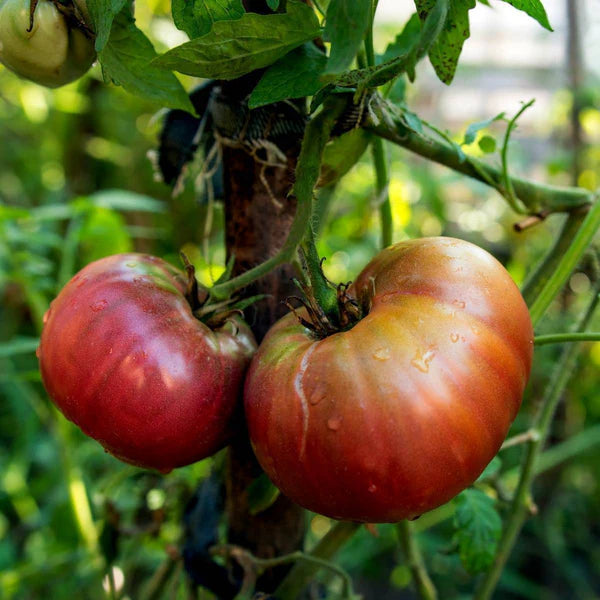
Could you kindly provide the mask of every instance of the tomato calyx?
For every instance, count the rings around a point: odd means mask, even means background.
[[[187,283],[185,297],[191,308],[193,315],[198,319],[214,330],[221,329],[231,323],[233,327],[237,328],[235,316],[243,317],[243,312],[246,308],[265,297],[265,295],[257,295],[241,299],[235,296],[225,300],[216,302],[211,298],[210,289],[199,282],[195,275],[195,268],[184,253],[180,252],[181,257],[187,277]],[[224,277],[229,277],[233,261],[229,262]]]
[[[335,291],[337,305],[335,311],[325,311],[320,304],[311,286],[295,280],[296,285],[302,290],[302,297],[292,296],[286,300],[286,304],[294,314],[300,323],[313,334],[315,338],[321,339],[342,331],[347,331],[362,319],[364,313],[361,306],[350,292],[351,282],[335,284],[325,278],[329,286]],[[306,312],[308,318],[304,317],[292,303],[292,299],[298,301]]]
[[[68,25],[79,30],[89,39],[95,40],[95,33],[90,23],[86,21],[83,11],[76,2],[63,3],[58,0],[49,0],[63,16]],[[30,0],[30,20],[27,32],[32,33],[35,22],[35,12],[40,0]]]

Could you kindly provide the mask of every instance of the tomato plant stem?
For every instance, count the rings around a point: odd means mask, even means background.
[[[318,180],[324,147],[328,141],[334,125],[346,106],[345,100],[338,98],[330,98],[325,102],[322,110],[307,124],[296,169],[296,181],[292,191],[297,200],[297,210],[289,234],[281,250],[273,257],[230,280],[214,286],[210,289],[211,297],[215,300],[226,300],[235,292],[249,285],[276,267],[293,259],[298,247],[305,237],[308,228],[313,226],[312,219],[314,211],[314,203],[313,199],[314,189]]]
[[[423,600],[437,600],[437,591],[427,572],[424,560],[418,544],[414,536],[413,525],[410,521],[405,520],[398,523],[397,528],[400,543],[412,575],[415,587],[419,597]]]
[[[502,194],[504,182],[502,170],[489,165],[482,161],[469,156],[462,155],[451,145],[408,127],[397,113],[397,109],[381,99],[378,106],[376,102],[372,108],[377,118],[368,117],[365,127],[377,135],[424,157],[491,186]],[[543,210],[554,212],[570,211],[575,208],[592,203],[595,199],[594,193],[585,189],[573,187],[563,187],[541,184],[523,178],[512,176],[510,178],[516,196],[526,207],[531,214],[536,214]]]
[[[580,345],[570,345],[565,348],[548,384],[542,402],[533,422],[533,429],[539,432],[539,436],[533,436],[527,445],[524,454],[519,479],[507,521],[492,565],[483,578],[475,594],[475,600],[487,600],[491,598],[517,538],[527,516],[527,512],[530,502],[531,486],[536,473],[536,468],[539,456],[549,432],[553,417],[564,390],[572,374],[580,348]],[[600,299],[600,279],[595,287],[592,298],[577,327],[578,332],[584,331],[591,319]]]
[[[600,202],[596,201],[592,206],[574,237],[571,243],[538,295],[533,302],[530,308],[531,319],[534,326],[538,323],[553,300],[565,283],[588,247],[600,227]]]
[[[389,177],[386,152],[383,140],[379,137],[375,137],[371,143],[374,164],[376,173],[376,197],[380,216],[382,247],[384,248],[392,244],[393,240],[393,217],[389,193]]]
[[[325,560],[330,559],[354,534],[361,524],[357,523],[341,521],[336,523],[330,531],[323,537],[312,551],[307,555],[315,558]],[[295,565],[277,589],[274,595],[281,598],[296,598],[302,591],[306,585],[310,582],[321,567],[318,563],[305,561],[295,564]]]
[[[588,332],[586,333],[560,333],[536,336],[534,339],[534,343],[539,346],[549,344],[570,342],[589,341],[600,341],[600,332]]]
[[[579,229],[585,217],[586,211],[582,210],[576,210],[569,213],[557,238],[553,246],[547,253],[536,268],[528,278],[522,288],[522,294],[528,306],[532,304],[546,284],[551,275],[556,269],[558,264],[570,246],[573,238]]]

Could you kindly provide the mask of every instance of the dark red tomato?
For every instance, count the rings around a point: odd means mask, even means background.
[[[427,238],[400,243],[383,251],[363,270],[350,291],[368,306],[368,313],[352,329],[318,340],[289,313],[268,332],[251,364],[245,384],[245,407],[251,440],[260,464],[276,485],[294,501],[311,510],[338,519],[371,522],[391,522],[415,517],[444,503],[471,484],[498,451],[519,408],[532,363],[533,331],[527,308],[510,275],[490,254],[470,243],[450,238]]]
[[[129,463],[166,472],[209,456],[226,444],[235,431],[245,369],[255,349],[254,337],[242,320],[229,321],[221,329],[213,331],[194,317],[184,295],[186,284],[183,274],[159,258],[141,254],[121,254],[99,260],[85,267],[62,290],[47,313],[38,353],[43,380],[50,397],[65,416],[117,457]]]

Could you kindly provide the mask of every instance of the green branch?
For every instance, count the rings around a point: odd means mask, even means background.
[[[404,520],[398,523],[397,528],[400,543],[412,575],[418,596],[423,600],[437,600],[437,591],[427,572],[423,557],[414,536],[411,521]]]
[[[377,135],[430,160],[446,166],[458,172],[491,186],[506,197],[503,171],[478,159],[460,154],[455,147],[409,128],[403,121],[396,107],[377,96],[371,104],[371,113],[363,126]],[[530,214],[538,214],[544,212],[568,212],[582,206],[592,204],[596,199],[594,193],[581,188],[569,188],[542,184],[514,176],[510,180],[516,197],[524,204]]]
[[[334,526],[319,542],[315,548],[307,555],[318,559],[327,560],[334,556],[339,549],[351,538],[360,526],[358,523],[339,521]],[[302,591],[312,580],[321,567],[319,564],[305,561],[294,566],[277,589],[274,595],[279,598],[297,598]]]
[[[531,305],[530,312],[532,322],[535,326],[565,283],[592,241],[600,226],[600,202],[596,201],[588,212],[572,240],[568,248],[558,262],[553,272]]]
[[[571,342],[600,341],[600,332],[588,332],[586,333],[563,333],[551,334],[536,336],[534,340],[535,345],[540,346],[548,344]]]
[[[510,512],[492,565],[485,575],[475,595],[475,600],[487,600],[491,598],[527,515],[532,483],[535,476],[538,459],[549,432],[556,409],[574,369],[580,346],[570,345],[565,348],[548,384],[542,402],[533,422],[532,429],[538,432],[539,436],[533,436],[527,445],[523,459],[518,485],[512,502]],[[577,326],[577,332],[583,332],[591,320],[600,298],[600,279],[596,284],[592,299]]]
[[[211,297],[215,301],[229,299],[232,294],[249,285],[275,268],[282,264],[292,261],[295,256],[298,247],[305,237],[308,228],[312,227],[313,207],[313,194],[319,175],[323,150],[330,136],[330,132],[346,106],[346,100],[339,98],[329,98],[325,103],[321,112],[310,121],[306,128],[296,169],[296,182],[292,191],[297,200],[296,214],[286,241],[280,251],[274,256],[257,266],[228,281],[213,286],[210,291]]]

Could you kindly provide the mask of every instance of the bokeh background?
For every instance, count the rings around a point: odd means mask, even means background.
[[[30,599],[103,598],[109,595],[104,563],[110,559],[118,597],[136,600],[152,593],[157,570],[168,570],[169,582],[159,597],[190,598],[180,563],[169,558],[167,550],[180,545],[183,511],[197,485],[221,456],[161,476],[125,465],[108,456],[54,410],[41,386],[35,351],[44,313],[51,299],[78,269],[100,256],[132,250],[154,253],[176,264],[182,248],[193,261],[206,284],[223,272],[222,204],[208,195],[200,177],[191,179],[177,198],[154,175],[151,158],[159,134],[163,111],[102,82],[98,66],[81,81],[53,92],[21,80],[0,66],[0,597]],[[409,108],[460,142],[468,124],[505,112],[511,117],[524,101],[537,100],[521,119],[509,153],[513,172],[551,183],[597,188],[600,184],[600,13],[597,0],[545,0],[553,34],[503,2],[492,0],[491,8],[480,3],[471,13],[471,33],[452,87],[440,83],[427,63],[419,66],[417,82],[404,90]],[[556,449],[534,489],[540,514],[528,523],[501,582],[497,597],[533,599],[600,598],[600,343],[586,344],[554,425],[551,442]],[[519,235],[511,227],[518,219],[501,198],[482,185],[394,148],[390,148],[391,187],[395,239],[444,234],[468,239],[488,249],[504,263],[520,285],[554,239],[563,217],[557,216]],[[351,279],[378,249],[379,235],[373,171],[368,152],[335,189],[319,243],[329,277],[338,281]],[[362,528],[338,557],[367,599],[411,598],[409,569],[402,563],[393,526],[378,526],[378,538]],[[452,513],[442,507],[415,523],[443,598],[464,598],[472,580],[462,568],[452,542]],[[588,298],[598,264],[587,256],[539,327],[538,333],[566,331]],[[185,40],[168,17],[169,3],[163,0],[137,2],[138,23],[161,50]],[[514,433],[525,428],[560,350],[547,345],[537,351],[534,373]],[[412,12],[412,2],[381,0],[376,35],[377,50],[382,53]],[[308,513],[308,549],[330,529],[330,520]],[[480,133],[501,140],[506,123],[498,121]],[[503,452],[504,470],[519,464],[519,449]],[[485,154],[476,141],[465,149],[478,157]]]

